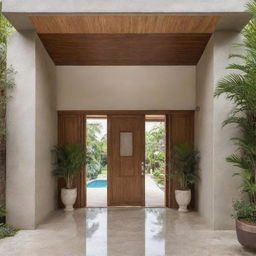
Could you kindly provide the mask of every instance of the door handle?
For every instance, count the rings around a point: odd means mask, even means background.
[[[143,160],[141,163],[141,175],[144,176],[145,174],[145,166]]]

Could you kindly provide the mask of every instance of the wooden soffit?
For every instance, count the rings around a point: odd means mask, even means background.
[[[37,33],[44,34],[54,34],[58,33],[71,34],[88,33],[97,34],[101,33],[106,34],[119,33],[130,33],[134,34],[147,33],[191,33],[213,33],[220,19],[220,16],[191,16],[149,15],[122,15],[118,16],[108,15],[100,15],[96,16],[92,15],[84,16],[64,16],[61,15],[57,16],[29,16],[36,29]]]
[[[157,15],[121,15],[117,16],[109,15],[63,16],[32,16],[30,17],[43,44],[56,65],[196,65],[202,54],[211,35],[215,30],[220,17],[216,16],[179,16]]]
[[[210,34],[38,34],[46,49],[56,65],[196,65],[200,58],[210,37]]]

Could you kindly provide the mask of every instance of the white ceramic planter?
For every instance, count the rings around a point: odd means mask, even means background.
[[[62,202],[65,206],[65,211],[72,211],[74,210],[73,206],[76,200],[77,196],[77,188],[72,189],[68,189],[62,188],[61,191],[61,198]]]
[[[182,212],[186,212],[188,211],[187,207],[191,200],[191,190],[175,190],[175,197],[177,204],[178,202],[179,207],[178,211]]]

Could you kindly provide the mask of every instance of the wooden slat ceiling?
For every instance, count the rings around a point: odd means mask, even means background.
[[[212,16],[155,16],[150,16],[34,16],[30,17],[35,26],[38,34],[46,49],[56,65],[196,65],[201,56],[210,37],[214,31],[220,17]]]
[[[210,34],[39,34],[40,38],[56,65],[196,65],[210,37]]]
[[[38,33],[42,34],[43,33],[49,34],[50,33],[91,33],[95,34],[102,33],[104,34],[109,33],[149,33],[149,34],[154,33],[213,33],[220,18],[219,16],[166,16],[162,15],[140,16],[110,16],[104,16],[32,16],[30,17]]]

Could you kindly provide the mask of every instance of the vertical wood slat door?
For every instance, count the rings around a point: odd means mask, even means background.
[[[174,113],[167,115],[168,139],[167,145],[168,145],[167,151],[168,159],[169,163],[170,163],[173,147],[174,149],[175,145],[186,143],[193,146],[194,142],[194,111],[187,111],[189,112]],[[177,184],[168,178],[169,179],[168,190],[168,199],[167,206],[171,208],[178,208],[178,204],[176,203],[175,196],[175,191],[178,187]],[[194,207],[194,200],[195,195],[194,192],[194,188],[192,188],[192,199],[189,207],[192,208]],[[172,172],[169,168],[168,173]]]
[[[108,180],[108,206],[145,206],[145,178],[143,169],[145,165],[145,115],[113,115],[108,117],[108,169],[109,173]],[[129,139],[131,143],[129,144]]]
[[[66,143],[77,143],[85,146],[85,125],[86,125],[84,116],[81,114],[72,114],[64,113],[58,115],[58,145],[62,145]],[[85,167],[81,173],[77,174],[74,180],[74,185],[77,189],[77,199],[74,206],[76,208],[85,207],[86,203],[86,184]],[[64,180],[59,178],[58,183],[58,203],[59,207],[63,208],[64,207],[60,199],[60,193],[61,189],[65,186]]]

